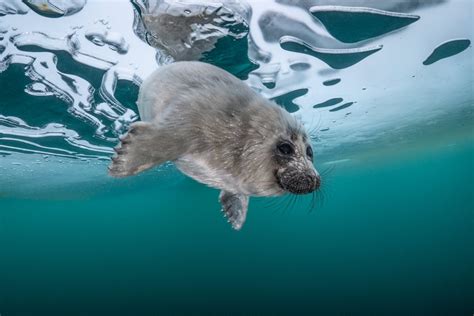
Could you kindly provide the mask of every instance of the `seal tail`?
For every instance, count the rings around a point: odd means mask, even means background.
[[[182,150],[175,144],[180,144],[171,138],[172,133],[167,132],[166,129],[157,127],[155,125],[145,122],[136,122],[131,125],[127,134],[121,138],[120,144],[114,149],[116,153],[112,158],[112,162],[109,166],[109,174],[114,177],[124,177],[131,176],[161,164],[169,160],[176,160],[180,155]]]

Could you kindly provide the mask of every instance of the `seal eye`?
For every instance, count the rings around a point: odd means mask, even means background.
[[[277,148],[279,152],[285,155],[290,155],[294,153],[293,147],[290,144],[286,143],[282,143],[278,145]]]
[[[309,158],[313,159],[313,151],[311,147],[312,146],[308,146],[306,149],[306,154]]]

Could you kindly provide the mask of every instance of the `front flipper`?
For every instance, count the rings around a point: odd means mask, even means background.
[[[112,162],[109,167],[109,175],[116,177],[124,177],[133,175],[170,160],[176,160],[184,149],[178,147],[179,141],[173,140],[173,134],[162,128],[157,127],[151,123],[143,122],[136,122],[131,125],[127,134],[121,138],[120,146],[114,148],[116,155],[112,158]]]
[[[219,198],[220,202],[222,206],[222,211],[235,230],[240,230],[245,222],[248,208],[248,204],[249,198],[247,195],[237,194],[231,193],[227,191],[221,191]]]

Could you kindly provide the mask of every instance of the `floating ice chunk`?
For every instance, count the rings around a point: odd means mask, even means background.
[[[447,2],[447,0],[384,0],[386,1],[378,0],[308,0],[275,0],[276,3],[280,3],[286,5],[299,7],[305,10],[308,10],[317,3],[323,5],[333,5],[336,3],[341,6],[366,7],[371,7],[376,9],[400,12],[406,12],[424,8],[425,7],[437,5]]]
[[[138,119],[138,115],[132,110],[127,108],[120,103],[115,96],[116,89],[118,80],[127,80],[133,82],[136,86],[141,86],[141,79],[128,69],[115,66],[112,67],[104,74],[99,92],[100,96],[106,101],[108,102],[108,107],[106,110],[103,106],[98,109],[99,113],[105,111],[107,116],[114,119],[113,127],[116,135],[124,134],[130,124]]]
[[[253,61],[254,62],[263,63],[267,63],[271,61],[273,54],[269,51],[265,50],[255,42],[256,41],[252,38],[252,34],[250,32],[249,36],[248,49],[248,53],[249,59]]]
[[[24,0],[23,2],[29,6],[33,10],[37,13],[44,16],[49,17],[59,17],[72,15],[80,11],[86,4],[87,0]]]
[[[11,40],[15,46],[23,50],[27,50],[30,47],[34,46],[55,51],[65,51],[75,60],[81,63],[100,69],[108,69],[118,61],[112,59],[108,56],[101,57],[99,53],[92,54],[88,51],[86,51],[80,41],[78,33],[79,29],[64,38],[54,38],[40,32],[24,32],[12,37]]]
[[[96,104],[94,111],[94,114],[102,115],[106,117],[106,118],[110,120],[114,120],[118,119],[119,115],[111,108],[109,104],[105,102],[100,102],[102,103]]]
[[[310,64],[306,62],[294,62],[289,65],[290,69],[294,70],[295,71],[304,71],[310,68],[311,68],[311,64]]]
[[[338,84],[341,80],[340,78],[334,78],[336,79],[327,80],[323,82],[323,85],[328,86],[330,86]]]
[[[293,113],[299,110],[299,106],[294,103],[293,100],[304,95],[308,93],[308,89],[304,88],[303,89],[299,89],[285,93],[281,95],[274,97],[271,100],[283,107],[290,113]]]
[[[330,36],[324,33],[321,27],[315,26],[315,23],[302,22],[301,19],[296,16],[291,16],[284,12],[280,12],[272,10],[267,10],[258,18],[258,25],[263,38],[266,42],[273,43],[278,43],[279,39],[284,36],[293,36],[299,38],[305,42],[315,46],[326,48],[342,48],[344,45]],[[301,14],[305,14],[302,11]]]
[[[120,33],[116,32],[111,32],[102,28],[95,28],[87,31],[86,30],[85,37],[93,43],[99,46],[102,46],[106,44],[113,50],[117,51],[120,54],[125,54],[128,52],[129,46],[126,42],[124,38]]]
[[[9,151],[51,153],[62,154],[48,144],[63,142],[60,148],[68,148],[68,154],[81,156],[86,148],[97,146],[101,150],[91,149],[97,156],[108,155],[112,146],[130,123],[138,118],[137,112],[122,105],[122,101],[133,108],[135,92],[134,88],[142,82],[130,68],[111,67],[116,63],[107,60],[110,54],[110,48],[99,48],[86,39],[85,28],[73,28],[63,37],[55,38],[40,32],[14,32],[11,27],[5,30],[0,27],[0,35],[5,38],[0,43],[0,74],[5,82],[12,81],[24,82],[25,75],[33,81],[18,89],[18,100],[26,110],[31,101],[31,97],[55,96],[39,103],[42,107],[36,107],[30,111],[23,111],[17,107],[6,108],[1,114],[14,118],[23,112],[21,118],[26,120],[27,132],[20,134],[12,133],[7,146],[3,137],[0,146]],[[61,115],[60,123],[45,123],[45,117],[37,114],[42,112]],[[0,133],[5,134],[2,128],[15,121],[9,120],[0,120]],[[120,89],[115,90],[116,85],[132,87],[125,96]],[[80,131],[81,137],[72,136],[73,131]],[[8,67],[11,65],[23,65],[24,67]],[[47,127],[48,133],[39,133]],[[76,70],[78,75],[67,73]],[[96,107],[96,100],[100,105]],[[65,128],[69,132],[62,132]],[[96,91],[100,86],[100,92]],[[105,102],[109,102],[105,108]],[[103,154],[97,154],[98,150]],[[18,80],[19,75],[22,79]]]
[[[27,6],[20,0],[2,0],[0,3],[0,16],[11,14],[26,14],[29,10],[28,6]]]
[[[345,103],[335,108],[328,110],[331,112],[335,112],[349,107],[355,103],[356,102],[348,102],[346,103]],[[346,115],[348,115],[347,113]]]
[[[103,76],[102,81],[99,92],[101,97],[108,102],[110,106],[114,111],[120,115],[122,115],[126,113],[128,109],[123,106],[115,97],[115,88],[116,90],[118,80],[126,80],[131,81],[138,86],[140,86],[142,81],[135,73],[126,68],[114,66],[109,69]]]
[[[319,103],[313,106],[313,108],[320,108],[332,106],[342,102],[343,100],[344,99],[339,97],[337,98],[332,98],[321,103]]]
[[[314,47],[297,38],[289,36],[285,36],[280,39],[280,46],[286,50],[311,55],[321,60],[334,69],[343,69],[352,66],[367,57],[382,49],[383,45],[378,45],[376,46],[359,48],[337,49],[326,49]]]
[[[416,15],[385,11],[371,8],[359,7],[337,6],[315,6],[310,8],[311,14],[320,21],[332,36],[342,42],[347,43],[353,43],[379,36],[384,34],[404,27],[417,21],[420,17]]]
[[[11,46],[10,50],[6,52],[6,57],[4,60],[0,55],[0,71],[4,71],[11,64],[25,64],[25,73],[30,79],[47,87],[48,93],[51,93],[69,105],[68,112],[80,119],[90,123],[96,128],[96,132],[99,137],[106,131],[106,127],[99,119],[87,112],[91,109],[91,103],[93,99],[94,88],[88,82],[80,77],[59,71],[56,66],[57,60],[57,56],[49,52],[30,52],[28,56],[17,51]],[[58,44],[54,41],[51,45]]]
[[[25,88],[25,92],[31,95],[36,96],[49,96],[54,95],[54,92],[50,89],[44,84],[40,82],[33,82],[35,83],[28,84]]]
[[[201,58],[203,53],[214,49],[218,39],[228,35],[228,30],[221,25],[223,22],[221,16],[226,13],[232,15],[229,9],[224,9],[222,4],[216,3],[206,3],[206,4],[174,2],[170,1],[150,1],[132,0],[135,10],[134,32],[143,40],[152,46],[167,51],[176,61],[185,60],[197,60]],[[236,17],[242,19],[242,17]]]
[[[18,34],[12,37],[11,41],[19,48],[30,46],[38,46],[50,50],[57,50],[72,51],[68,45],[66,39],[60,39],[51,37],[41,32],[26,32]]]
[[[190,60],[199,60],[211,63],[227,70],[245,80],[249,72],[257,68],[257,65],[248,58],[248,42],[250,11],[250,7],[239,1],[230,0],[222,1],[208,1],[204,3],[174,1],[166,0],[131,0],[135,10],[135,16],[133,28],[136,35],[147,43],[171,56],[175,61]],[[165,59],[161,55],[160,60]]]
[[[264,86],[265,85],[268,89],[272,89],[275,87],[276,83],[276,79],[281,68],[280,64],[279,63],[275,63],[273,64],[265,64],[261,66],[258,70],[252,72],[252,75],[253,74],[260,78],[260,80]]]
[[[110,154],[113,150],[109,147],[100,146],[94,145],[83,139],[76,131],[66,128],[64,125],[56,123],[49,123],[42,127],[37,127],[29,126],[26,122],[19,118],[10,116],[4,116],[0,114],[0,133],[3,134],[0,148],[6,149],[10,151],[45,154],[59,156],[75,158],[76,156],[89,157],[98,157]],[[61,140],[77,149],[81,150],[83,154],[77,154],[77,152],[67,149],[63,143],[61,146]],[[52,144],[57,144],[57,147],[53,147]]]
[[[442,59],[447,58],[460,53],[465,50],[470,46],[471,42],[469,39],[454,39],[442,43],[434,49],[430,56],[422,63],[425,65],[430,65]]]

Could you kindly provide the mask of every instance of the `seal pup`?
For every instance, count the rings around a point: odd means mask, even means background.
[[[285,110],[271,101],[265,99],[231,74],[217,67],[201,62],[177,62],[159,68],[144,81],[140,89],[137,104],[142,121],[131,124],[128,134],[123,136],[109,167],[109,174],[115,177],[124,177],[133,175],[168,161],[174,162],[180,171],[199,182],[221,190],[219,197],[223,212],[234,229],[240,230],[245,221],[248,207],[249,196],[277,196],[285,193],[300,194],[310,193],[320,187],[321,179],[313,164],[313,151],[307,134],[302,125]]]

